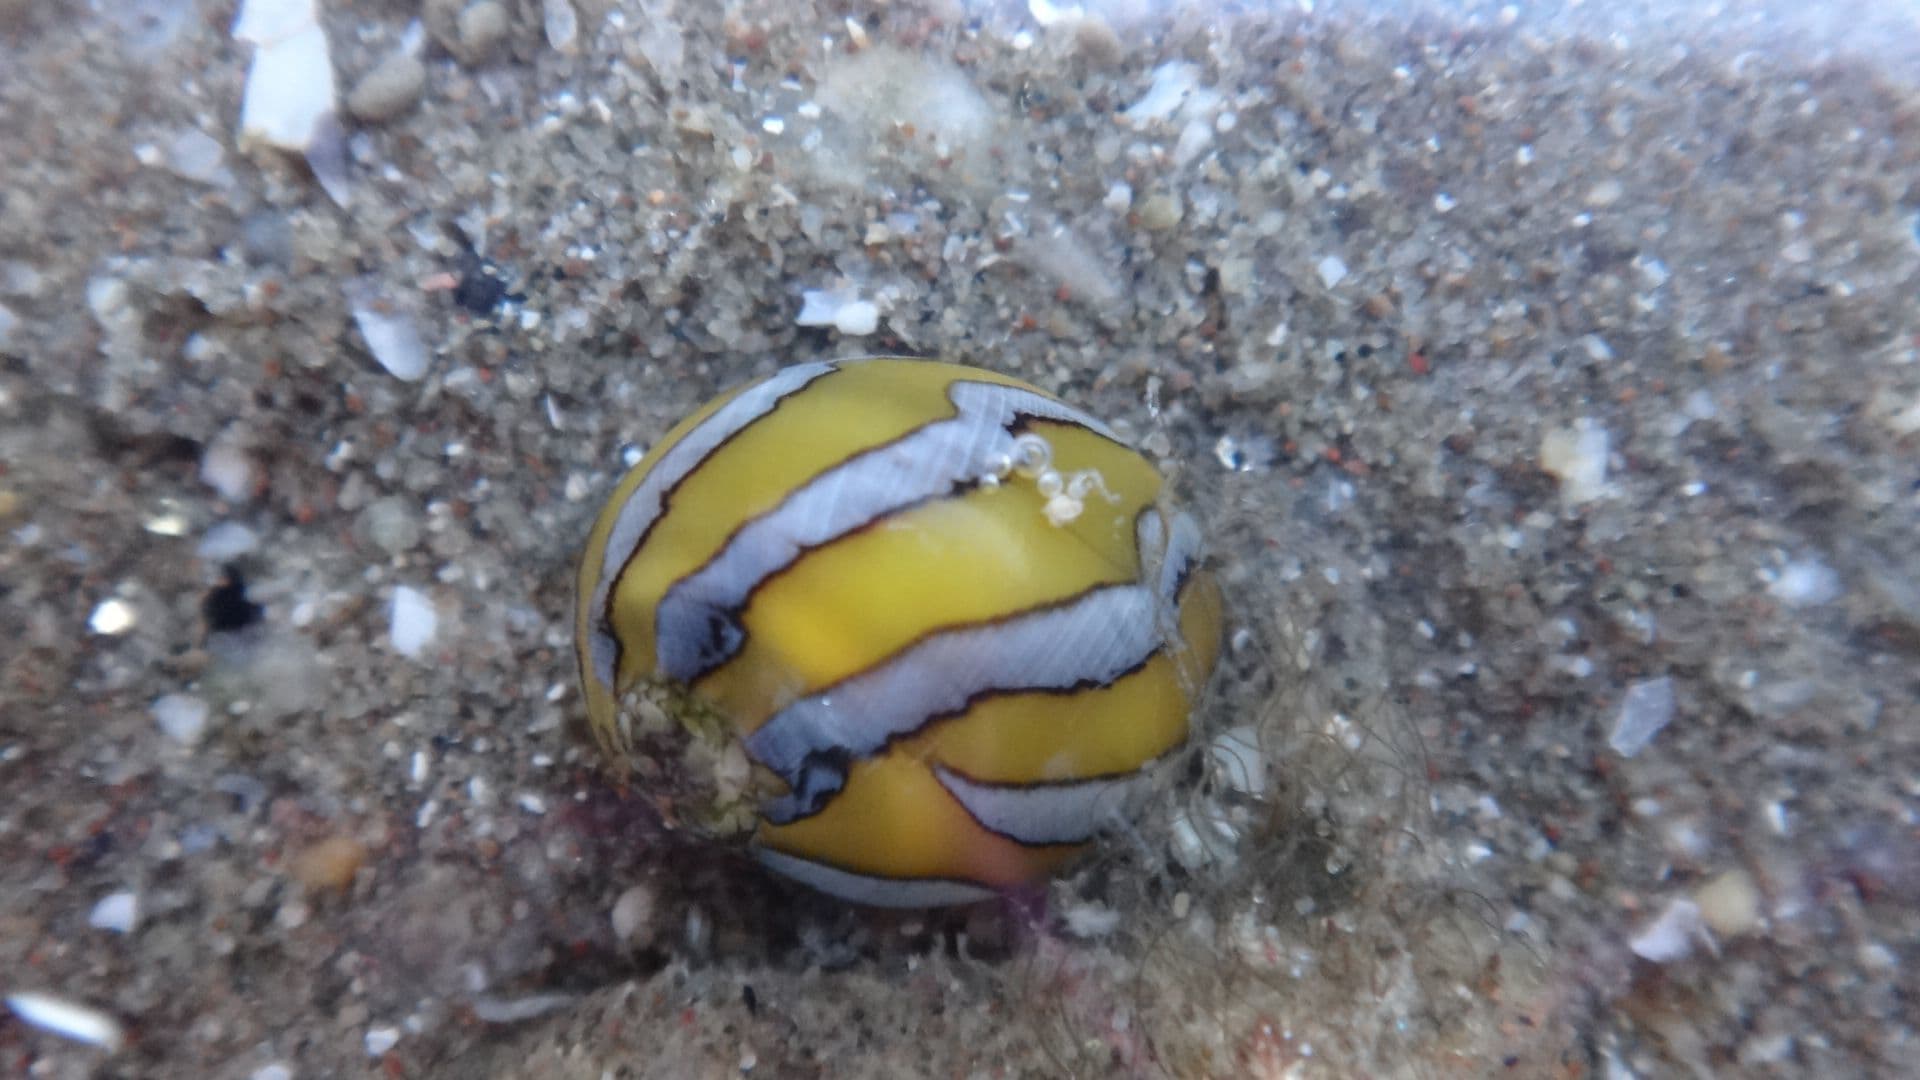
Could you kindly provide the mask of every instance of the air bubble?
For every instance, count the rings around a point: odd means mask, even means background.
[[[1043,437],[1031,434],[1022,434],[1014,439],[1014,467],[1024,474],[1033,475],[1046,471],[1051,461],[1051,446]]]
[[[1049,523],[1057,527],[1070,523],[1080,515],[1085,505],[1080,501],[1064,495],[1056,494],[1048,499],[1044,511]]]

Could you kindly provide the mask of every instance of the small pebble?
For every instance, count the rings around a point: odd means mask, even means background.
[[[350,886],[367,857],[367,849],[358,840],[346,835],[336,835],[320,841],[300,851],[289,863],[291,875],[309,890],[343,890]]]
[[[349,111],[362,121],[379,122],[393,119],[411,108],[421,97],[425,89],[427,74],[424,64],[413,55],[397,53],[388,57],[364,75],[351,91],[346,100]]]
[[[93,928],[106,930],[122,934],[132,933],[138,922],[138,898],[133,892],[123,891],[111,894],[98,901],[91,910],[88,921]]]
[[[1595,184],[1589,189],[1585,200],[1588,206],[1596,208],[1607,208],[1617,203],[1624,193],[1623,185],[1617,180],[1606,179]]]
[[[129,290],[125,280],[109,277],[98,277],[89,281],[86,290],[86,300],[89,310],[102,329],[111,333],[115,327],[131,310]]]
[[[1321,259],[1317,265],[1316,269],[1324,287],[1331,289],[1335,287],[1348,276],[1348,269],[1344,261],[1337,257],[1331,255]]]
[[[201,481],[211,487],[230,503],[241,503],[251,499],[255,490],[255,469],[251,457],[238,445],[232,441],[222,440],[216,442],[205,451],[200,464],[199,474]]]
[[[1151,231],[1162,231],[1170,229],[1179,223],[1183,215],[1183,208],[1178,198],[1169,194],[1161,193],[1150,196],[1139,204],[1138,217],[1141,226]]]
[[[1675,696],[1671,679],[1665,676],[1633,684],[1624,694],[1609,743],[1614,751],[1624,757],[1631,758],[1640,753],[1671,720],[1675,709]]]
[[[223,167],[224,148],[219,141],[197,129],[190,128],[180,132],[168,145],[165,157],[166,167],[178,176],[201,183],[216,184],[231,178]]]
[[[1786,564],[1768,590],[1770,595],[1791,607],[1813,607],[1832,602],[1842,594],[1843,588],[1839,574],[1817,558],[1807,557]]]
[[[481,0],[462,11],[457,20],[458,37],[466,63],[483,62],[508,34],[511,24],[510,15],[505,5],[494,0]]]
[[[380,1058],[394,1048],[400,1040],[401,1034],[398,1029],[390,1026],[380,1026],[368,1029],[364,1037],[364,1047],[369,1057]]]
[[[423,534],[423,527],[415,500],[404,496],[394,495],[381,498],[368,505],[358,518],[359,531],[373,544],[389,555],[399,555],[412,549],[419,543]]]
[[[210,713],[209,705],[200,698],[185,694],[167,694],[155,700],[150,707],[151,713],[162,732],[176,743],[188,746],[197,744],[204,734]]]
[[[1116,31],[1097,11],[1084,12],[1073,28],[1073,44],[1078,54],[1096,65],[1107,66],[1118,64],[1125,55],[1125,46]]]
[[[1765,1066],[1782,1064],[1788,1060],[1795,1051],[1796,1038],[1789,1032],[1772,1031],[1759,1034],[1747,1039],[1741,1044],[1738,1054],[1739,1063],[1748,1069],[1758,1072]]]
[[[1895,970],[1901,963],[1899,955],[1886,945],[1876,941],[1869,941],[1861,944],[1856,951],[1856,957],[1862,966],[1870,971],[1885,972]]]
[[[390,612],[391,623],[390,627],[391,643],[396,651],[409,658],[417,658],[437,634],[437,613],[428,598],[416,589],[404,585],[395,587]]]
[[[209,528],[196,548],[196,555],[204,561],[211,563],[223,563],[252,552],[258,545],[258,535],[244,524],[229,521],[216,524]]]
[[[1607,429],[1589,420],[1583,420],[1572,426],[1549,431],[1543,436],[1539,454],[1539,463],[1542,469],[1560,480],[1562,497],[1568,503],[1578,505],[1595,499],[1608,492],[1607,475],[1610,440]]]
[[[653,890],[644,885],[634,885],[625,890],[617,899],[610,912],[610,922],[617,939],[636,948],[644,948],[651,944],[657,935],[656,919],[657,903]]]
[[[544,30],[549,44],[553,49],[564,54],[576,51],[578,31],[578,15],[569,0],[543,0],[542,6]]]
[[[1726,938],[1739,937],[1756,929],[1760,921],[1760,898],[1751,874],[1735,868],[1718,875],[1695,892],[1694,900],[1706,925],[1717,935]]]
[[[1064,924],[1067,934],[1082,939],[1095,939],[1109,936],[1120,924],[1120,913],[1115,909],[1096,903],[1082,903],[1069,906],[1064,913]]]

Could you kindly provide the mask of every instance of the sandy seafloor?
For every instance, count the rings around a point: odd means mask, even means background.
[[[343,204],[293,155],[237,138],[250,47],[232,40],[229,0],[4,0],[0,36],[0,994],[43,993],[117,1023],[117,1052],[0,1015],[0,1076],[110,1077],[1911,1076],[1920,927],[1920,25],[1908,5],[1682,5],[1088,5],[1085,19],[1043,4],[571,2],[573,40],[532,0],[460,18],[462,2],[324,2],[323,25],[343,99],[377,63],[411,47],[425,78],[367,90],[369,120],[346,114]],[[1041,901],[930,915],[858,913],[678,839],[572,741],[571,561],[626,456],[719,389],[798,360],[892,352],[948,356],[1024,376],[1106,417],[1161,461],[1209,529],[1235,628],[1199,738],[1262,755],[1195,754],[1142,819]],[[867,329],[796,326],[805,290],[841,290],[879,313]],[[395,590],[437,615],[430,642],[394,642]]]

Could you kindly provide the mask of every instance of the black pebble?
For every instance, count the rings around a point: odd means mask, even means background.
[[[229,566],[224,572],[224,580],[206,593],[202,601],[202,611],[210,632],[216,633],[237,631],[259,620],[263,608],[247,599],[245,582],[238,570]]]

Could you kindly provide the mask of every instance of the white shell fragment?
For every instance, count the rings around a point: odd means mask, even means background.
[[[372,355],[388,373],[403,381],[417,381],[425,375],[429,365],[430,355],[414,323],[405,315],[384,312],[373,306],[355,302],[351,308],[354,320]]]
[[[318,22],[313,0],[245,0],[233,28],[234,38],[256,46],[242,105],[241,138],[257,139],[280,148],[304,152],[313,142],[322,120],[334,110],[335,86],[327,39]]]
[[[1028,11],[1040,26],[1047,27],[1063,23],[1071,25],[1084,17],[1084,7],[1079,4],[1057,4],[1047,0],[1028,0]]]
[[[1655,963],[1665,964],[1683,959],[1690,954],[1695,943],[1705,937],[1706,929],[1699,906],[1691,900],[1675,899],[1654,919],[1629,940],[1629,947],[1635,955]]]
[[[1671,720],[1675,707],[1675,697],[1671,679],[1665,676],[1633,684],[1624,695],[1609,743],[1614,751],[1624,757],[1630,758],[1642,751]]]
[[[96,1009],[38,992],[19,992],[8,995],[5,1000],[8,1008],[24,1022],[76,1041],[104,1048],[111,1051],[119,1049],[124,1039],[124,1031],[119,1022],[109,1015]]]
[[[1200,71],[1197,65],[1183,61],[1172,61],[1161,65],[1154,70],[1152,82],[1142,98],[1119,113],[1128,124],[1133,125],[1168,119],[1181,109],[1198,87]]]
[[[428,598],[416,589],[403,585],[395,587],[391,607],[390,637],[394,649],[402,655],[411,658],[417,658],[437,634],[437,613]]]
[[[1111,935],[1119,926],[1122,917],[1117,910],[1097,903],[1075,903],[1065,909],[1063,915],[1064,928],[1069,935],[1086,940],[1102,938]]]
[[[1262,754],[1257,731],[1251,726],[1242,725],[1222,732],[1211,741],[1208,753],[1214,773],[1225,787],[1253,798],[1260,798],[1266,793],[1269,779],[1266,760]]]
[[[288,38],[318,24],[317,0],[244,0],[232,29],[232,35],[238,40],[254,44],[264,44]]]
[[[862,336],[874,333],[878,326],[879,312],[877,305],[860,297],[854,288],[846,287],[832,290],[807,290],[803,292],[803,308],[796,318],[796,324],[802,326],[831,326],[846,336]]]
[[[107,600],[96,606],[89,618],[89,627],[94,633],[106,636],[115,636],[131,630],[137,621],[136,609],[130,604],[117,598]]]
[[[1240,831],[1228,819],[1224,810],[1211,800],[1204,800],[1196,806],[1183,808],[1172,819],[1170,831],[1170,846],[1175,859],[1188,870],[1198,870],[1211,864],[1230,866],[1237,862]]]

